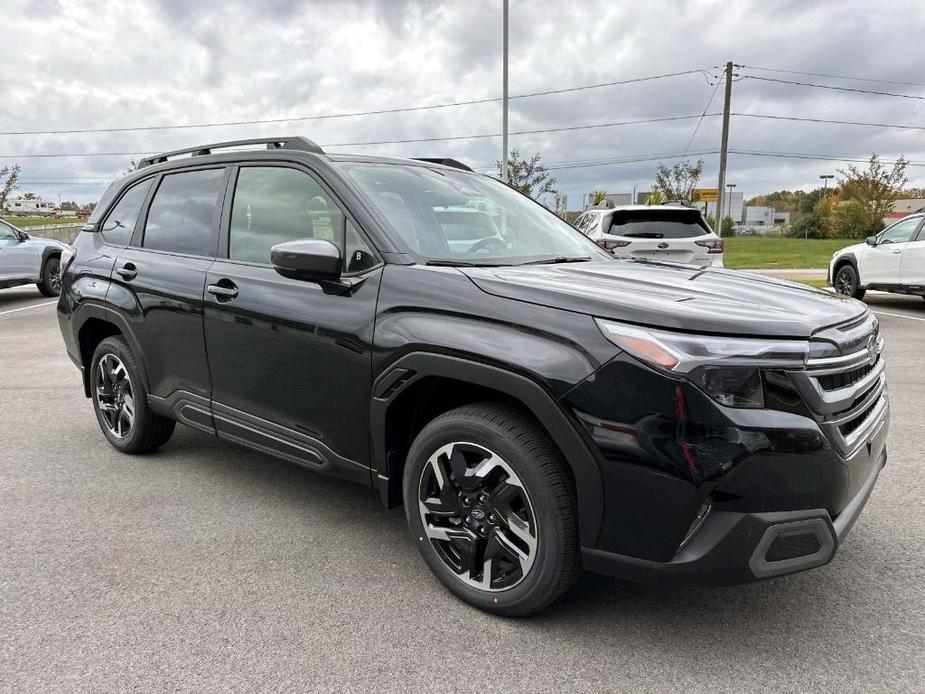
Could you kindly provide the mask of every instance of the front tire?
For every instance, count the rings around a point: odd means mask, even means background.
[[[113,447],[125,453],[133,454],[150,452],[164,444],[170,439],[175,427],[174,421],[156,414],[149,409],[142,373],[137,359],[123,338],[114,336],[104,339],[95,350],[91,362],[91,395],[94,408],[101,431]]]
[[[864,298],[866,291],[861,288],[857,272],[851,264],[845,264],[840,267],[836,273],[833,283],[836,293],[844,296],[848,296],[860,300]]]
[[[60,256],[55,255],[47,259],[42,267],[41,279],[36,285],[39,291],[43,296],[50,297],[57,297],[60,293],[61,287]]]
[[[547,606],[571,586],[580,573],[577,514],[574,485],[563,460],[543,430],[519,408],[497,403],[484,403],[457,408],[434,419],[419,433],[409,452],[403,478],[406,517],[412,537],[426,563],[448,590],[467,602],[487,612],[508,616],[524,616]]]

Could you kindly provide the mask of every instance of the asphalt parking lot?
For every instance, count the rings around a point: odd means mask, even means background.
[[[869,302],[883,322],[893,414],[887,466],[865,510],[832,564],[816,571],[737,588],[662,590],[587,575],[553,607],[528,621],[491,618],[453,599],[431,576],[406,536],[402,510],[385,511],[373,492],[180,428],[167,446],[153,456],[124,457],[106,444],[60,340],[53,303],[30,288],[0,291],[0,690],[7,691],[433,691],[925,691],[925,361],[925,300],[872,294]]]

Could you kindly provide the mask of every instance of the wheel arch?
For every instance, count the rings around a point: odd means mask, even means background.
[[[838,258],[834,263],[833,267],[831,280],[833,287],[838,273],[846,264],[852,266],[858,278],[858,288],[864,288],[859,267],[856,256],[852,253],[846,253]]]
[[[560,452],[573,478],[578,500],[581,545],[594,546],[599,532],[604,505],[601,466],[592,446],[583,436],[580,428],[542,386],[525,376],[485,363],[448,355],[416,352],[402,357],[375,380],[370,415],[373,483],[387,508],[402,504],[402,474],[408,450],[414,437],[426,423],[438,415],[463,404],[488,400],[510,402],[523,408],[543,429]],[[434,398],[432,391],[438,385],[452,388],[451,392],[446,388]]]
[[[124,338],[140,364],[145,387],[148,385],[144,362],[138,343],[126,319],[116,312],[98,305],[92,304],[81,306],[75,318],[77,341],[83,374],[84,396],[91,397],[90,379],[91,359],[96,348],[106,337],[117,336]]]

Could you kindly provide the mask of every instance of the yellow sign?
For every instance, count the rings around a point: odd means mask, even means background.
[[[714,202],[718,201],[718,189],[695,188],[693,191],[693,202]]]

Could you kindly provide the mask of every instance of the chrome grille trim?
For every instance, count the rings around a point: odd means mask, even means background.
[[[885,375],[885,362],[882,356],[884,343],[877,319],[869,315],[846,328],[828,329],[819,335],[819,341],[830,343],[832,349],[850,353],[829,357],[819,357],[807,360],[807,369],[788,371],[789,376],[824,433],[838,451],[848,458],[864,444],[885,418],[888,411],[888,400]],[[850,372],[866,365],[872,366],[870,372],[854,382],[840,388],[825,391],[819,378]],[[877,336],[872,350],[856,348],[861,344],[869,344],[871,335]]]

